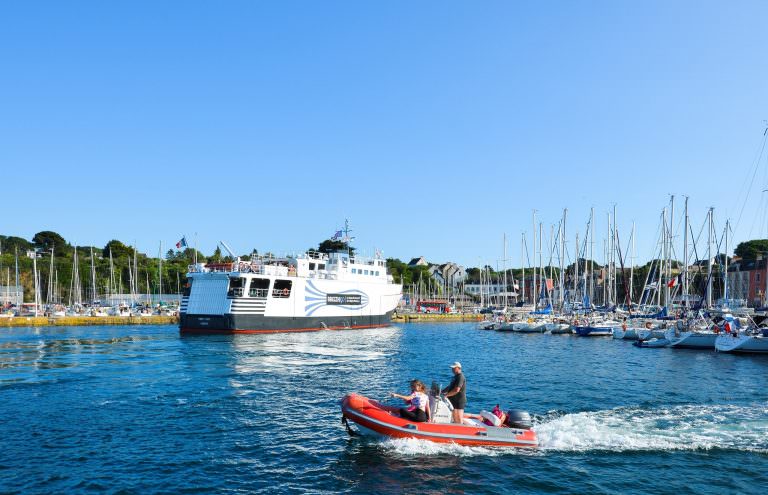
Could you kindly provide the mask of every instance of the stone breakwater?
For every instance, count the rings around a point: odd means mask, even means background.
[[[178,324],[178,316],[117,316],[99,317],[77,316],[75,317],[60,317],[56,318],[40,317],[6,317],[0,318],[0,327],[30,327],[53,326],[79,326],[102,325],[112,326],[117,325],[161,325]]]

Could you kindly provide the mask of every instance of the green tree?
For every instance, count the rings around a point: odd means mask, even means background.
[[[354,254],[354,248],[349,246],[348,243],[338,240],[327,239],[321,242],[318,247],[318,251],[322,253],[345,252],[349,249],[350,254]]]
[[[740,257],[745,260],[755,260],[758,255],[762,255],[768,251],[768,239],[756,239],[754,240],[746,241],[739,244],[734,251],[735,255]]]
[[[209,262],[219,262],[222,260],[222,256],[221,249],[218,245],[213,254],[208,259]]]
[[[105,259],[109,258],[111,252],[113,259],[116,258],[130,257],[133,253],[133,249],[127,246],[120,241],[112,239],[105,246],[102,251],[102,255]]]
[[[68,253],[71,251],[71,247],[61,235],[55,232],[49,231],[42,231],[34,234],[32,241],[36,247],[43,251],[49,251],[53,248],[56,255]]]
[[[25,251],[32,249],[33,244],[23,238],[12,236],[0,236],[0,252],[8,254],[13,254],[16,250],[23,255]]]

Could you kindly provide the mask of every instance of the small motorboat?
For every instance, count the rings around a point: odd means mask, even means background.
[[[670,345],[670,341],[666,339],[652,338],[648,340],[638,340],[632,343],[634,346],[644,348],[661,348],[666,347]]]
[[[453,443],[466,446],[479,446],[533,448],[539,446],[536,434],[531,428],[530,416],[527,412],[516,410],[508,411],[507,425],[497,426],[489,426],[474,415],[465,415],[464,424],[452,424],[448,400],[430,395],[431,422],[414,422],[400,417],[398,408],[389,406],[355,393],[347,394],[341,401],[342,419],[350,434],[358,433],[369,436],[418,439],[441,443]]]

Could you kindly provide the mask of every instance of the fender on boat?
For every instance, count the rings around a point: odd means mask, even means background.
[[[368,433],[395,438],[412,438],[441,443],[453,443],[469,446],[486,446],[532,448],[538,447],[538,440],[534,430],[504,427],[481,426],[422,422],[413,422],[400,417],[397,408],[385,405],[356,393],[345,395],[341,402],[342,415],[349,421],[358,425],[363,433]]]

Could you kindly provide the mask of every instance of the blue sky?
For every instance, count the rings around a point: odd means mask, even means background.
[[[470,266],[501,259],[503,232],[509,237],[511,265],[519,265],[520,233],[531,230],[531,211],[536,209],[546,231],[569,208],[569,240],[584,228],[591,206],[597,211],[597,243],[605,236],[605,213],[617,204],[619,230],[625,240],[636,221],[640,260],[652,255],[660,212],[672,194],[688,197],[697,232],[709,206],[714,206],[719,230],[732,217],[736,241],[767,236],[763,189],[768,189],[768,162],[755,163],[768,113],[768,64],[765,57],[766,2],[665,1],[629,2],[311,2],[6,2],[0,8],[0,163],[4,209],[0,233],[28,237],[41,230],[56,230],[72,243],[102,245],[112,238],[137,243],[140,249],[155,254],[160,240],[168,247],[184,234],[208,254],[222,238],[240,252],[302,250],[331,235],[349,217],[359,249],[405,259],[421,254],[433,261],[454,260]]]

